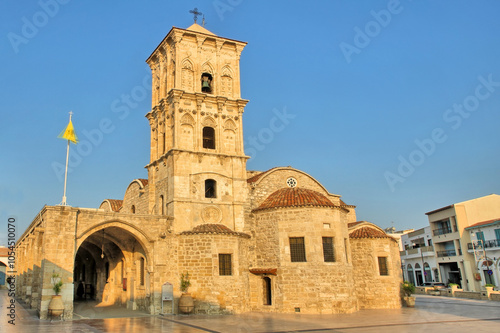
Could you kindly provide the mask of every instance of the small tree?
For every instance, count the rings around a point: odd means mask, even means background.
[[[56,295],[59,295],[60,290],[61,291],[63,284],[59,276],[59,274],[55,273],[52,275],[53,283],[53,289]]]
[[[184,275],[184,273],[181,274],[180,286],[181,292],[186,293],[189,287],[190,287],[191,283],[189,279],[189,274],[187,271]]]
[[[411,283],[407,282],[409,281],[404,281],[401,286],[404,294],[406,297],[410,297],[415,291],[415,286]]]

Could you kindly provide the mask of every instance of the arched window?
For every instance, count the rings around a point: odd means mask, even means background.
[[[162,194],[159,199],[159,207],[160,205],[159,211],[161,215],[164,215],[164,198]]]
[[[136,211],[135,206],[136,205],[132,205],[131,208],[131,213],[134,214],[135,214]]]
[[[211,93],[212,93],[212,78],[213,80],[212,74],[204,72],[206,73],[202,73],[201,80],[201,82],[202,92]]]
[[[109,277],[109,262],[106,262],[105,265],[105,276],[106,282],[108,281]]]
[[[140,285],[143,286],[144,286],[145,282],[145,260],[142,256],[140,259],[140,273],[139,271],[140,277],[139,275]]]
[[[408,281],[414,285],[415,285],[415,281],[413,269],[411,264],[408,264],[407,268],[408,276]]]
[[[216,181],[212,179],[206,179],[205,182],[205,197],[208,198],[216,198]]]
[[[204,127],[203,130],[203,148],[211,149],[215,149],[215,132],[214,128],[210,127]]]
[[[272,296],[271,279],[268,277],[264,277],[263,279],[264,285],[263,283],[264,299],[264,305],[272,305]]]
[[[425,282],[432,282],[432,276],[431,269],[428,263],[424,263],[424,270]]]

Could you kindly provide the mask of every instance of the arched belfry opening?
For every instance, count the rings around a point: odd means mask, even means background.
[[[96,307],[121,306],[131,309],[147,310],[151,301],[149,297],[150,293],[148,263],[148,256],[143,246],[136,236],[129,231],[116,226],[109,226],[92,232],[79,246],[75,257],[74,268],[74,297],[75,303],[80,303],[91,304]],[[73,307],[78,311],[78,304]]]

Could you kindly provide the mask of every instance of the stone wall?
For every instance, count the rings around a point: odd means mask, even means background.
[[[280,208],[255,212],[255,242],[256,256],[250,267],[265,268],[277,268],[277,276],[271,276],[273,295],[273,306],[267,306],[262,303],[263,297],[262,278],[251,278],[252,302],[253,309],[266,311],[316,313],[349,313],[357,310],[357,302],[354,289],[352,264],[350,262],[350,255],[346,250],[345,241],[348,237],[346,223],[342,221],[342,215],[346,213],[339,208],[302,207],[304,208]],[[291,262],[289,237],[304,237],[306,257],[306,262]],[[322,237],[333,237],[335,262],[324,262]]]
[[[350,239],[353,267],[353,278],[359,303],[360,309],[370,309],[397,308],[401,307],[400,296],[400,284],[402,281],[399,250],[396,242],[387,238],[362,238],[362,239]],[[387,257],[388,272],[388,276],[381,276],[379,270],[378,261],[378,257]]]
[[[189,273],[191,284],[189,291],[195,300],[196,313],[240,313],[248,310],[246,301],[249,297],[248,272],[248,240],[239,236],[230,235],[204,234],[178,235],[179,247],[179,260],[178,275],[186,272]],[[232,275],[219,275],[219,254],[231,254],[232,262]]]

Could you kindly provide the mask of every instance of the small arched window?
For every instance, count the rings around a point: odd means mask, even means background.
[[[202,93],[203,92],[208,93],[212,93],[212,80],[213,78],[211,74],[209,73],[202,73],[201,80]]]
[[[159,211],[161,215],[164,215],[164,198],[162,194],[159,199],[159,203],[160,207]]]
[[[145,260],[142,256],[140,259],[140,266],[139,270],[140,270],[139,274],[140,274],[139,278],[140,282],[140,285],[143,286],[145,285]]]
[[[132,205],[131,208],[131,213],[134,214],[135,214],[136,211],[135,206],[136,205]]]
[[[215,149],[215,132],[214,128],[210,127],[204,127],[203,130],[203,148],[211,149]]]
[[[216,198],[216,181],[212,179],[208,179],[206,180],[205,181],[205,197],[208,198]]]

